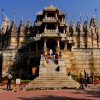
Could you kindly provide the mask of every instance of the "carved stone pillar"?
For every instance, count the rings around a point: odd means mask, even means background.
[[[55,13],[55,17],[57,18],[57,13]]]
[[[63,23],[64,19],[62,16],[62,21]]]
[[[56,25],[56,30],[58,33],[58,25]]]
[[[57,47],[59,48],[60,47],[59,38],[57,42]]]
[[[47,40],[45,38],[44,41],[44,54],[47,54],[47,49],[46,44]]]
[[[65,33],[65,29],[63,29],[63,33]]]
[[[67,50],[67,41],[64,42],[65,44],[64,50]]]
[[[60,51],[60,42],[58,38],[57,42],[57,46],[56,51],[58,54]]]
[[[46,42],[47,40],[45,38],[44,43],[44,47],[46,47]]]

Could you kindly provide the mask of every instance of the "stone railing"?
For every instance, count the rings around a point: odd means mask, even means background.
[[[40,38],[42,35],[43,34],[36,34],[36,37]]]
[[[55,22],[59,19],[58,18],[52,17],[44,17],[43,22]]]
[[[66,33],[61,33],[60,31],[60,36],[65,38],[66,37]]]
[[[44,30],[44,33],[55,33],[59,32],[55,29],[48,29]]]

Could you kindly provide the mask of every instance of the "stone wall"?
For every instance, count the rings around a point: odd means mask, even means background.
[[[14,59],[16,53],[15,50],[5,50],[3,53],[3,57],[2,70],[2,76],[5,76],[7,73],[11,65],[13,65]]]
[[[96,74],[100,74],[100,49],[74,49],[73,52],[74,50],[74,54],[77,62],[77,66],[81,71],[81,69],[85,69],[86,70],[90,73],[92,69],[93,69],[93,70]]]

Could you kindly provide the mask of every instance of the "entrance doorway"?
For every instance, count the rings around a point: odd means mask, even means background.
[[[0,84],[2,80],[2,55],[0,55]]]
[[[56,40],[52,39],[48,39],[50,40],[47,40],[47,47],[49,50],[52,49],[54,53],[56,50],[57,45]]]
[[[67,48],[70,52],[72,48],[72,44],[68,43],[67,46]]]

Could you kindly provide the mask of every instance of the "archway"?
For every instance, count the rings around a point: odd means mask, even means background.
[[[50,40],[47,40],[47,47],[49,50],[52,49],[54,53],[56,50],[57,45],[56,40],[52,39],[48,39]]]

